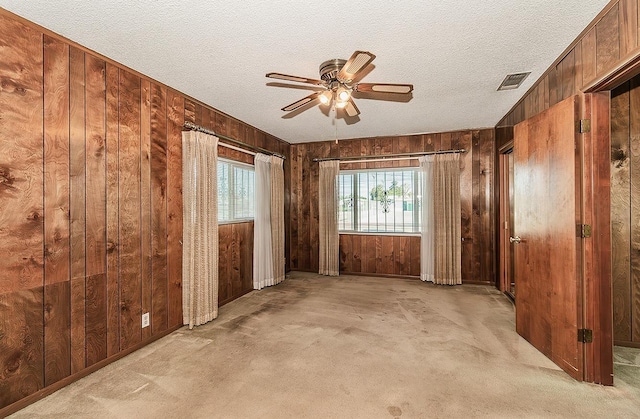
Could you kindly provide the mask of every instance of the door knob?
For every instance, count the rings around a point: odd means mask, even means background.
[[[510,243],[514,243],[518,244],[521,243],[521,238],[518,236],[514,236],[516,237],[510,237],[509,239]]]

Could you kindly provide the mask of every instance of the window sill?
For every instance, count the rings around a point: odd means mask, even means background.
[[[218,221],[218,225],[236,224],[243,223],[253,223],[254,221],[254,219],[249,218],[247,219],[228,220],[226,221]]]
[[[416,237],[420,237],[421,233],[396,232],[370,232],[348,231],[339,231],[339,235],[352,235],[375,236],[399,236]]]

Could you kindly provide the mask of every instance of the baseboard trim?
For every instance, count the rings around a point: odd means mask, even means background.
[[[241,297],[253,291],[253,289],[249,289],[241,292],[241,293],[219,303],[219,307],[221,307],[235,300],[236,299]]]
[[[44,398],[49,395],[78,380],[85,377],[115,361],[116,361],[144,347],[157,340],[166,336],[183,327],[183,325],[178,325],[151,337],[144,341],[94,364],[80,371],[46,387],[7,406],[0,410],[0,418],[3,418],[11,414],[15,413],[33,403]]]

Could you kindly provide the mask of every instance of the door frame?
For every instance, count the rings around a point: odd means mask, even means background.
[[[510,208],[508,182],[509,173],[508,162],[508,154],[513,153],[514,144],[514,140],[511,139],[499,148],[499,193],[499,203],[498,207],[499,211],[499,221],[498,226],[499,236],[498,240],[499,244],[499,276],[498,285],[500,290],[508,296],[515,302],[514,297],[510,292],[510,283],[508,283],[508,272],[510,269],[510,262],[511,250],[510,243],[507,243],[507,238],[504,232],[504,226],[507,221],[507,208]]]

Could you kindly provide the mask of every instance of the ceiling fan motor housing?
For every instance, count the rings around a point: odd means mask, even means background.
[[[319,72],[321,79],[329,83],[335,80],[338,74],[347,61],[343,59],[332,59],[322,63],[319,68]]]

